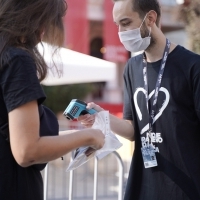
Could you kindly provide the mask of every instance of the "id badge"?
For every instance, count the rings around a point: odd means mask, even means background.
[[[155,151],[152,145],[148,145],[150,146],[144,147],[141,148],[144,164],[145,168],[157,167],[155,166],[159,165],[157,163],[155,152]]]

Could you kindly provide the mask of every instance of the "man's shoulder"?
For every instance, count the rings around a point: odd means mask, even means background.
[[[133,63],[142,62],[143,56],[143,54],[141,53],[136,55],[135,55],[130,58],[129,61],[131,63]]]
[[[170,69],[178,70],[176,69],[183,71],[185,75],[189,79],[199,76],[200,72],[200,55],[182,46],[178,45],[174,50],[174,51],[170,57],[169,61],[171,64],[176,66],[176,67]]]
[[[180,45],[176,45],[178,46],[175,48],[177,54],[181,56],[181,57],[186,59],[190,58],[190,59],[194,58],[196,61],[200,61],[200,55],[184,47]]]
[[[126,68],[131,68],[129,67],[133,68],[140,65],[142,63],[143,55],[144,54],[140,54],[133,56],[130,58],[129,58],[128,62],[127,60]]]
[[[131,74],[131,77],[134,73],[135,74],[140,71],[141,68],[142,70],[142,61],[143,57],[142,55],[144,54],[141,54],[134,56],[130,58],[129,59],[126,64],[124,71],[125,76],[127,74]]]

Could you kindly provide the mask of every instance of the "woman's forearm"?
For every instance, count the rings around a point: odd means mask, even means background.
[[[31,165],[41,163],[45,163],[56,159],[63,156],[64,155],[81,146],[89,146],[94,144],[95,136],[91,131],[91,129],[83,129],[85,130],[75,131],[62,131],[62,134],[59,136],[50,136],[40,137],[38,141],[28,150],[24,152],[24,156],[20,160],[19,164],[24,167],[27,167]]]

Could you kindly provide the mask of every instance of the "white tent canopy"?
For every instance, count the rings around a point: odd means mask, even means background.
[[[59,78],[56,74],[56,69],[50,70],[48,72],[47,78],[41,83],[49,86],[54,85],[59,85],[79,83],[101,82],[114,81],[116,78],[116,64],[111,62],[110,62],[90,56],[64,48],[61,48],[58,55],[55,54],[52,59],[53,48],[47,44],[43,43],[43,48],[40,44],[38,47],[40,54],[44,54],[44,58],[50,68],[52,68],[54,62],[57,66],[63,70],[62,76]]]

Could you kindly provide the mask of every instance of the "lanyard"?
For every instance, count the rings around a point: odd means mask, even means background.
[[[155,89],[155,93],[153,97],[153,104],[151,110],[149,110],[148,101],[149,100],[148,93],[148,86],[147,69],[147,63],[145,54],[143,54],[143,70],[144,84],[144,88],[146,92],[145,94],[146,102],[147,109],[149,113],[149,132],[153,131],[152,130],[153,124],[153,120],[155,116],[156,111],[156,107],[158,96],[159,91],[161,86],[161,83],[165,67],[166,63],[169,53],[171,43],[170,42],[167,38],[166,40],[166,44],[162,60],[159,73],[158,75],[156,84]]]

